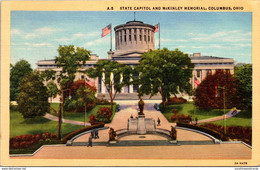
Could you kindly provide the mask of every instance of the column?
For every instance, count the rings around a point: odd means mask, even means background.
[[[142,29],[141,32],[142,39],[141,43],[143,44],[144,42],[144,29]]]
[[[106,88],[104,83],[103,80],[105,80],[105,73],[102,74],[101,87],[101,93],[104,94],[106,93]]]
[[[133,93],[133,84],[131,84],[129,88],[129,93]],[[129,81],[132,81],[132,77],[131,80]]]

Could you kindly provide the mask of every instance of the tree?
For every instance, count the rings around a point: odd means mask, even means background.
[[[221,70],[216,70],[215,74],[210,74],[204,79],[196,90],[195,93],[195,105],[199,107],[199,108],[208,109],[223,109],[225,103],[225,107],[228,108],[236,107],[241,109],[244,108],[245,101],[242,94],[244,93],[243,89],[241,88],[241,84],[239,80],[232,75],[231,75],[229,71]]]
[[[86,120],[86,116],[87,104],[89,103],[93,103],[96,99],[95,94],[96,93],[89,88],[87,87],[80,86],[77,91],[77,94],[76,105],[83,107],[84,107],[85,114],[84,117],[84,124]]]
[[[64,93],[68,88],[69,90],[75,78],[75,75],[79,68],[83,65],[84,65],[87,60],[89,60],[90,56],[90,51],[87,50],[83,48],[77,47],[75,49],[74,45],[63,46],[59,45],[58,51],[59,55],[55,57],[55,62],[59,68],[63,68],[59,75],[57,75],[57,82],[59,83],[60,89],[62,93],[62,102],[60,103],[58,117],[59,117],[58,130],[58,138],[61,139],[61,130],[62,116],[61,111],[63,107],[64,99]]]
[[[43,80],[47,82],[47,81],[51,80],[55,80],[55,76],[56,72],[57,71],[53,70],[47,69],[49,70],[46,70],[42,72],[41,73],[40,75]]]
[[[54,82],[55,81],[50,81],[47,85],[47,91],[48,95],[51,99],[51,104],[52,102],[52,98],[55,98],[59,92],[59,90],[57,86]]]
[[[244,93],[241,93],[241,94],[245,101],[245,109],[252,109],[252,64],[245,64],[247,65],[237,66],[233,69],[235,70],[234,75],[239,80],[241,84],[241,88],[243,89]]]
[[[140,60],[140,64],[136,66],[136,72],[139,72],[140,74],[139,78],[134,80],[138,84],[140,85],[138,92],[140,97],[144,95],[144,94],[154,96],[159,92],[161,94],[163,106],[165,109],[165,101],[169,98],[171,94],[175,95],[181,92],[185,92],[190,94],[192,88],[190,82],[192,75],[192,71],[194,66],[191,61],[187,54],[185,54],[177,49],[173,51],[169,50],[165,48],[161,50],[160,49],[156,50],[151,50],[147,52],[142,55]]]
[[[106,88],[109,94],[111,107],[111,110],[113,110],[113,102],[117,94],[121,92],[122,88],[125,86],[130,85],[130,84],[132,69],[130,66],[127,66],[119,63],[115,61],[105,60],[99,60],[96,65],[92,68],[86,70],[87,75],[92,78],[100,77],[105,85]],[[104,79],[102,78],[104,75]]]
[[[62,68],[62,70],[58,76],[58,81],[62,87],[62,89],[67,88],[69,88],[73,82],[74,81],[76,72],[78,72],[78,69],[83,65],[84,65],[87,60],[89,60],[90,56],[90,51],[87,50],[79,47],[75,48],[74,45],[62,46],[60,45],[58,49],[59,56],[56,56],[55,61],[58,67]]]
[[[20,88],[20,92],[17,98],[18,107],[18,111],[21,112],[24,118],[32,118],[38,116],[43,116],[49,111],[49,107],[50,105],[48,102],[48,98],[47,89],[43,84],[37,71],[33,71],[35,72],[30,73],[22,80]]]
[[[29,63],[25,60],[20,60],[14,65],[15,66],[11,65],[10,76],[10,99],[11,101],[15,101],[19,93],[19,89],[22,79],[28,74],[32,72],[32,69]]]

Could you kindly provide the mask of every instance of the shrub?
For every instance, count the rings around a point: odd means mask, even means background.
[[[106,107],[103,107],[99,109],[97,113],[97,120],[101,122],[107,122],[105,123],[109,122],[112,115],[112,110],[110,108]]]
[[[76,105],[76,101],[75,100],[71,100],[71,101],[68,105],[68,109],[67,107],[68,110],[66,111],[75,111],[76,107],[77,109]]]
[[[177,114],[179,112],[178,109],[172,109],[172,113],[175,114]]]
[[[57,134],[51,134],[47,132],[46,133],[33,135],[29,134],[30,135],[22,135],[10,138],[10,149],[20,149],[27,148],[35,144],[37,144],[45,141],[49,141],[49,142],[53,140],[53,139],[57,139]]]
[[[191,124],[189,124],[177,122],[177,126],[182,127],[186,127],[188,128],[197,130],[207,133],[216,138],[219,139],[223,140],[224,138],[223,134],[220,133],[216,131],[205,127],[193,125]]]
[[[191,117],[189,115],[187,116],[183,114],[179,115],[176,115],[176,114],[172,116],[171,117],[172,122],[176,122],[187,123],[191,122]]]
[[[98,97],[96,104],[101,105],[107,105],[111,103],[107,100],[103,98],[99,99]]]
[[[89,118],[89,123],[90,121],[91,125],[95,124],[96,120],[97,122],[96,116],[95,116],[91,114]]]
[[[87,126],[87,127],[76,130],[66,135],[63,139],[62,143],[65,144],[66,144],[67,141],[71,139],[75,136],[83,132],[88,131],[93,129],[98,128],[104,127],[104,123],[98,123],[100,124],[90,125],[92,126]]]
[[[233,126],[227,126],[226,129],[226,137],[232,139],[236,139],[241,140],[251,145],[252,137],[252,129],[251,127]],[[223,126],[214,124],[212,123],[209,123],[205,124],[199,126],[205,128],[206,128],[217,131],[223,134],[224,130]]]
[[[181,97],[182,98],[172,97],[169,99],[168,98],[167,105],[176,104],[182,104],[187,102],[187,100]]]

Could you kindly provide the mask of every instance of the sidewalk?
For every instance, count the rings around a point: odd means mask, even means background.
[[[62,120],[63,123],[67,123],[75,125],[80,125],[84,126],[84,122],[71,120],[66,119],[62,119]],[[54,121],[58,121],[58,117],[56,116],[54,116],[48,113],[46,113],[46,115],[44,117],[50,120]],[[90,123],[86,122],[86,126],[90,126]]]
[[[232,110],[230,111],[224,115],[211,118],[208,119],[198,120],[197,123],[204,123],[216,121],[226,119],[232,117],[236,115],[240,112],[240,110],[236,110],[238,111],[234,114],[232,114],[233,111]],[[195,124],[197,122],[193,121],[191,122]]]

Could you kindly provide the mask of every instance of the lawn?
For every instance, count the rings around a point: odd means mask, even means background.
[[[252,112],[250,111],[241,111],[241,112],[233,117],[226,119],[226,125],[229,126],[236,126],[251,127],[252,125]],[[223,120],[219,120],[221,121],[208,122],[211,123],[212,123],[216,124],[224,126],[223,125]]]
[[[52,121],[47,119],[43,117],[39,117],[33,118],[26,120],[22,117],[22,114],[17,111],[10,111],[10,137],[19,136],[19,135],[28,134],[38,134],[46,132],[53,133],[57,133],[58,123],[59,122]],[[62,137],[71,132],[77,129],[79,129],[83,127],[83,126],[74,125],[65,123],[62,124],[61,133]]]
[[[166,109],[163,113],[166,118],[169,120],[167,121],[171,121],[170,118],[173,114],[171,111],[173,110],[171,109],[177,109],[179,112],[179,114],[189,115],[193,117],[191,118],[197,117],[199,121],[200,120],[206,119],[210,118],[223,115],[224,114],[223,110],[219,109],[214,109],[209,111],[197,109],[195,109],[195,116],[193,116],[194,112],[194,107],[193,102],[186,102],[188,103],[180,104],[168,105]],[[230,110],[226,109],[226,113],[227,112]]]
[[[63,114],[63,118],[66,119],[78,121],[84,122],[84,112],[64,112]],[[98,112],[99,108],[105,107],[109,107],[110,109],[110,105],[96,105],[92,110],[88,111],[87,110],[86,117],[86,122],[89,122],[89,116],[92,114],[96,116],[97,114],[97,110]],[[52,103],[51,106],[57,111],[58,111],[59,105],[58,103]],[[114,103],[111,119],[112,120],[115,114],[116,103],[115,105]],[[52,111],[51,110],[51,114],[55,116],[58,116]]]

